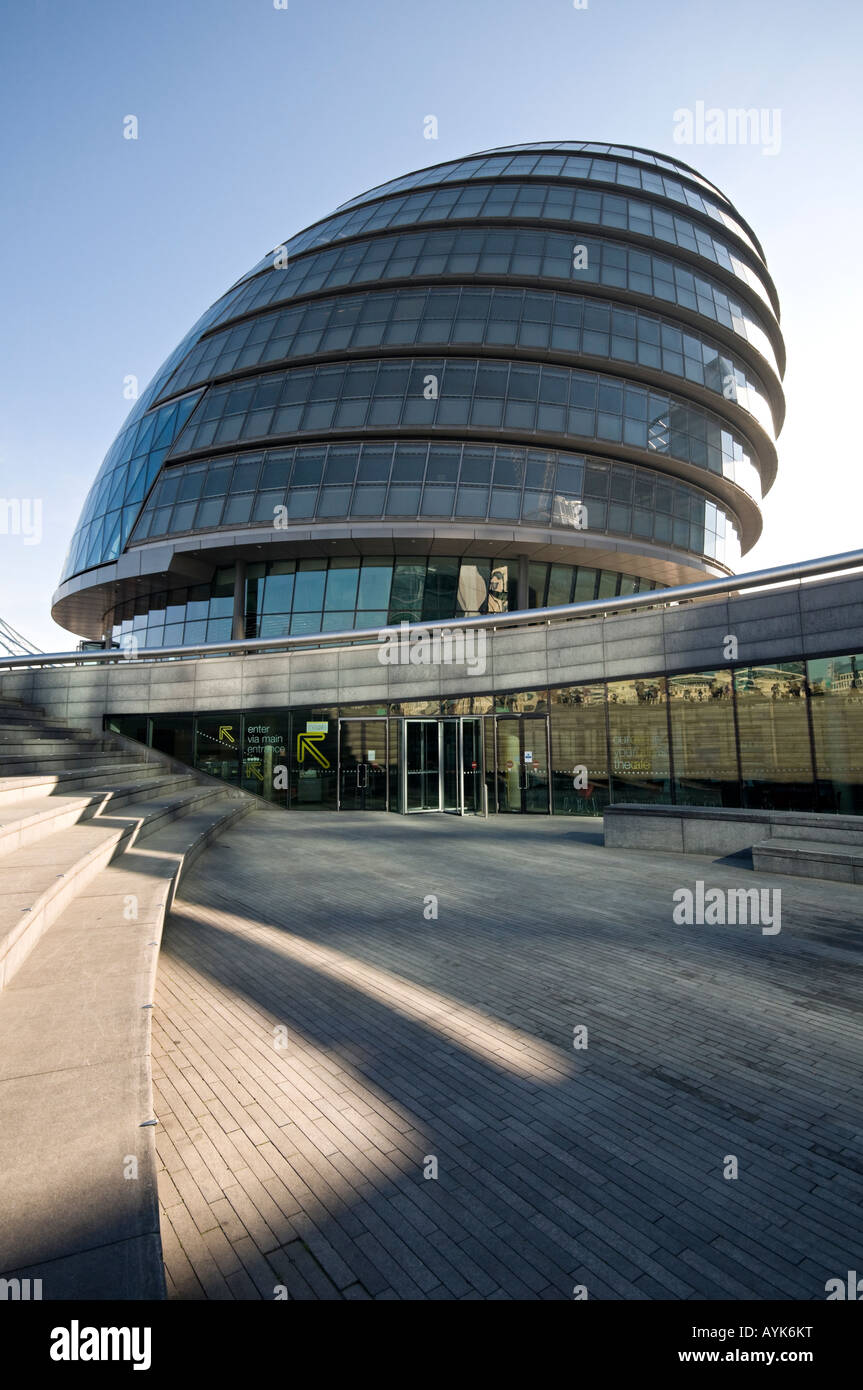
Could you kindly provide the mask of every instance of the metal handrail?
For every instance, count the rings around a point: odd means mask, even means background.
[[[66,665],[123,663],[218,655],[239,655],[368,644],[384,637],[436,631],[521,627],[606,616],[643,607],[662,608],[747,589],[797,582],[834,572],[863,568],[863,549],[830,556],[743,574],[613,598],[550,607],[479,616],[390,625],[379,628],[345,630],[338,632],[241,639],[185,646],[58,653],[0,659],[0,670]]]

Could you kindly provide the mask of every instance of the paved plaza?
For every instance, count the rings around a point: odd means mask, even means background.
[[[598,821],[267,813],[250,818],[205,854],[185,881],[164,933],[153,1021],[153,1067],[163,1242],[169,1297],[177,1299],[571,1299],[580,1285],[591,1299],[825,1299],[825,1281],[863,1267],[861,894],[841,884],[759,875],[732,861],[605,849]],[[682,926],[672,922],[673,891],[709,886],[782,888],[782,932],[768,936],[756,926]]]

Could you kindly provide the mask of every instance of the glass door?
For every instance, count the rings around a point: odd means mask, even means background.
[[[441,807],[440,767],[441,763],[439,724],[437,720],[405,720],[405,772],[406,784],[405,811],[439,811]]]
[[[384,811],[388,809],[387,719],[383,718],[357,719],[339,719],[339,796],[338,809],[343,810],[371,810]]]
[[[483,782],[482,721],[477,718],[461,718],[462,736],[461,740],[462,762],[463,812],[467,814],[483,814]]]
[[[459,814],[462,810],[461,797],[461,768],[460,723],[459,719],[449,719],[441,722],[442,750],[441,766],[442,770],[442,810]]]
[[[545,716],[498,716],[496,723],[497,784],[497,811],[522,814],[550,814],[549,792],[550,788],[547,721]]]
[[[482,720],[470,718],[453,717],[440,719],[405,720],[404,789],[403,802],[405,811],[442,811],[455,814],[481,814],[483,802]]]

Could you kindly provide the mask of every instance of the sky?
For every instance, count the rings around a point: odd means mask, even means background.
[[[133,374],[142,388],[203,310],[272,247],[371,186],[433,163],[514,142],[584,140],[645,146],[686,160],[722,189],[757,232],[780,296],[787,355],[787,420],[779,442],[779,477],[764,503],[764,533],[740,566],[748,571],[861,546],[855,317],[860,318],[862,7],[851,0],[585,0],[423,0],[286,0],[113,0],[4,0],[0,28],[0,499],[20,499],[24,534],[0,534],[0,616],[48,652],[73,649],[78,639],[51,622],[50,603],[86,492],[130,407],[123,384]],[[754,108],[766,115],[763,144],[676,144],[675,111]],[[124,118],[138,119],[138,140],[123,139]],[[425,139],[429,115],[437,117],[437,140]]]

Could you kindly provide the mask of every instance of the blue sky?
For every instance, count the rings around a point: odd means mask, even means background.
[[[143,386],[200,313],[268,249],[368,187],[425,165],[514,141],[595,140],[643,145],[684,158],[727,192],[762,240],[780,296],[788,357],[786,427],[780,439],[780,476],[765,504],[765,535],[742,565],[751,569],[859,546],[859,444],[852,427],[859,396],[851,323],[859,312],[862,9],[846,0],[725,0],[592,0],[580,11],[568,0],[293,0],[282,11],[269,0],[7,0],[0,23],[0,151],[4,212],[0,231],[0,496],[43,500],[42,543],[0,534],[0,615],[48,650],[69,649],[76,640],[51,623],[48,607],[86,490],[129,408],[122,384],[133,373]],[[723,109],[743,107],[781,112],[781,147],[773,157],[750,145],[675,145],[674,111],[700,102]],[[139,140],[123,140],[123,117],[139,119]],[[438,119],[438,140],[425,140],[422,121],[431,113]]]

